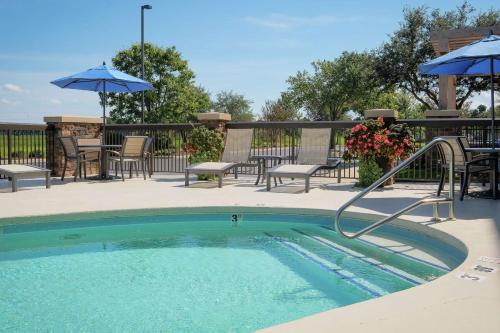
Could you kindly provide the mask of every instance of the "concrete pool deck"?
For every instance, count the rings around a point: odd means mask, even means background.
[[[494,332],[500,329],[500,234],[500,201],[469,199],[456,202],[457,220],[428,225],[462,240],[468,248],[469,253],[463,264],[453,271],[435,281],[379,298],[328,311],[262,330],[259,332],[439,332]],[[101,182],[97,181],[61,182],[54,178],[51,189],[45,190],[43,180],[20,180],[20,190],[10,194],[10,183],[0,179],[0,217],[10,217],[124,209],[203,206],[251,206],[326,209],[334,210],[359,192],[349,180],[337,185],[335,179],[312,178],[310,194],[303,193],[303,182],[299,180],[292,182],[284,180],[285,184],[267,193],[264,185],[253,186],[254,178],[240,177],[239,181],[227,176],[222,189],[216,188],[216,183],[193,182],[189,188],[185,188],[182,174],[159,174],[145,181],[139,178]],[[375,214],[389,214],[420,198],[435,193],[437,184],[399,183],[392,189],[374,192],[348,211]],[[424,207],[403,218],[425,225],[431,215],[431,207]],[[496,257],[498,262],[491,262]]]

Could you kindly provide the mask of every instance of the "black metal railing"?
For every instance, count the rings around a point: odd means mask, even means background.
[[[253,128],[254,132],[252,154],[270,154],[288,157],[283,163],[291,163],[300,145],[300,132],[302,128],[331,128],[333,133],[330,150],[330,157],[342,157],[345,149],[344,142],[345,132],[359,122],[353,121],[322,121],[318,122],[298,121],[288,121],[284,122],[229,122],[226,128]],[[137,124],[125,125],[117,124],[107,125],[105,143],[110,144],[120,144],[126,135],[146,135],[154,138],[153,153],[154,157],[153,170],[157,172],[182,172],[189,163],[189,155],[184,149],[189,132],[201,124]],[[49,168],[54,164],[55,130],[48,125],[37,125],[0,123],[0,164],[28,164],[42,166]],[[454,135],[466,135],[472,147],[489,147],[491,143],[491,121],[487,119],[444,119],[398,120],[397,123],[407,123],[416,142],[415,149],[416,151],[437,136]],[[398,175],[398,180],[424,181],[437,180],[440,172],[440,160],[436,149],[427,153],[425,157],[413,163]],[[345,161],[338,170],[322,173],[318,175],[336,177],[340,171],[342,178],[357,178],[357,168],[356,161]],[[496,122],[496,140],[500,139],[500,120]],[[254,174],[258,171],[254,168],[244,168],[243,173]]]
[[[4,123],[0,123],[0,165],[7,164],[28,164],[43,167],[47,166],[48,149],[50,145],[50,131],[46,125],[20,124]]]

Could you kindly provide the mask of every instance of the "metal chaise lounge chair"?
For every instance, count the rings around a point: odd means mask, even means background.
[[[253,135],[253,129],[228,129],[226,134],[224,151],[220,162],[204,162],[190,166],[185,169],[185,186],[189,186],[189,178],[190,174],[201,174],[216,175],[218,178],[218,188],[222,187],[222,181],[225,174],[234,169],[235,178],[238,178],[237,168],[244,166],[256,166],[255,162],[250,164],[249,160]]]
[[[288,178],[301,178],[305,179],[305,192],[308,193],[310,185],[310,177],[315,174],[318,170],[325,169],[334,169],[339,165],[340,161],[332,164],[328,162],[331,134],[331,128],[302,128],[300,147],[297,155],[296,164],[279,165],[267,172],[267,191],[271,191],[271,178],[277,177]]]

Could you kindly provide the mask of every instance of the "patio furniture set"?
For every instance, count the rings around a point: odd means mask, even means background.
[[[151,146],[154,139],[146,136],[125,136],[122,145],[102,144],[100,139],[77,138],[69,136],[59,138],[64,154],[64,165],[61,179],[63,182],[67,167],[68,161],[74,161],[75,165],[74,180],[76,181],[78,175],[82,178],[82,166],[84,171],[84,178],[86,178],[86,164],[94,162],[99,165],[99,176],[103,179],[109,179],[109,163],[114,163],[115,177],[117,175],[120,168],[121,178],[124,182],[124,173],[125,165],[128,164],[129,168],[129,177],[132,178],[132,174],[134,167],[137,175],[139,170],[138,165],[140,162],[144,179],[146,179],[146,168],[150,178],[152,173],[152,169],[151,165],[152,161]]]
[[[340,159],[329,158],[331,134],[331,129],[314,129],[304,128],[302,131],[299,150],[296,156],[266,155],[251,155],[251,149],[253,134],[253,129],[229,129],[226,136],[225,147],[220,162],[204,162],[190,166],[185,169],[185,186],[189,186],[189,178],[191,174],[206,174],[218,176],[218,187],[222,187],[222,180],[224,175],[232,171],[236,179],[238,176],[237,167],[258,167],[258,177],[255,184],[257,185],[261,177],[263,179],[267,178],[266,188],[269,192],[271,188],[271,178],[274,178],[275,187],[277,184],[276,177],[282,182],[281,177],[305,179],[305,193],[309,192],[310,184],[310,177],[314,175],[317,171],[324,169],[331,170],[337,168],[340,164]],[[294,164],[281,164],[285,160],[289,160]],[[268,165],[268,161],[276,165],[269,169]],[[338,182],[340,182],[340,172],[338,172]]]
[[[330,152],[331,129],[322,129],[302,128],[300,144],[296,156],[274,154],[251,154],[253,135],[253,129],[228,129],[225,139],[225,147],[219,162],[204,162],[185,167],[185,187],[190,185],[190,175],[208,174],[218,177],[218,187],[222,187],[225,174],[233,173],[235,178],[238,179],[238,168],[247,167],[258,167],[257,184],[265,179],[267,192],[271,190],[271,178],[278,185],[277,179],[283,183],[281,178],[304,179],[306,194],[310,188],[310,177],[320,170],[332,170],[338,168],[342,160],[328,156]],[[145,136],[125,136],[122,145],[101,144],[100,139],[61,137],[59,139],[63,148],[65,159],[61,180],[63,180],[68,161],[73,161],[75,165],[74,181],[80,176],[86,177],[86,163],[96,163],[100,165],[99,178],[109,179],[109,164],[113,163],[116,177],[120,169],[121,180],[124,180],[124,171],[127,164],[130,178],[134,170],[138,177],[140,163],[144,179],[146,179],[146,170],[151,178],[153,158],[152,149],[153,138]],[[491,186],[489,191],[471,193],[471,196],[481,197],[500,198],[498,187],[499,158],[500,148],[476,148],[470,147],[465,136],[443,137],[452,145],[455,159],[455,172],[461,174],[461,201],[468,192],[471,175],[489,173]],[[12,178],[12,190],[17,191],[16,179],[46,176],[47,189],[50,186],[50,170],[31,166],[11,165],[0,166],[0,174]],[[452,154],[445,146],[440,146],[441,166],[441,177],[439,183],[438,196],[443,189],[446,172],[450,165]],[[337,173],[340,182],[340,169]],[[281,163],[288,160],[288,164]]]

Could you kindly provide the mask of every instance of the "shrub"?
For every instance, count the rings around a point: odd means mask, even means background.
[[[359,179],[355,186],[368,187],[376,181],[383,175],[382,168],[378,164],[375,159],[371,158],[359,158]]]
[[[218,161],[221,153],[224,147],[224,142],[222,134],[219,132],[210,130],[205,127],[195,127],[188,136],[187,141],[188,143],[184,146],[184,150],[191,155],[190,160],[190,164],[213,161]],[[214,176],[204,175],[198,175],[198,179],[205,180],[212,179]]]

